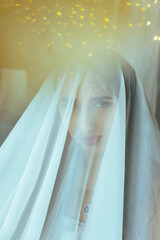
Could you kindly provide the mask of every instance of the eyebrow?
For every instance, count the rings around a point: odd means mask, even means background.
[[[91,99],[91,101],[104,100],[111,100],[115,97],[111,96],[98,96],[100,97],[95,97]]]
[[[102,96],[96,97],[90,99],[90,101],[94,101],[103,100],[111,100],[115,97],[111,96],[104,96],[106,95]],[[71,99],[67,98],[64,98],[60,99],[60,102],[67,102]],[[76,99],[75,100],[76,102]]]

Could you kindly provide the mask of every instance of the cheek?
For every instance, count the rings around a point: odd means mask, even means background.
[[[109,108],[105,110],[101,110],[99,113],[98,121],[96,121],[96,122],[98,126],[96,126],[100,129],[98,130],[105,131],[109,131],[111,129],[115,114],[115,109],[116,108],[113,107]]]
[[[75,134],[76,136],[76,131],[78,127],[77,124],[76,116],[72,116],[70,122],[68,131],[73,138],[74,138]]]

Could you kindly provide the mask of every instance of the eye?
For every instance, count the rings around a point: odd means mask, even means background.
[[[106,101],[100,100],[102,101],[97,101],[95,104],[97,108],[106,108],[110,105],[111,105],[112,102],[110,101]]]

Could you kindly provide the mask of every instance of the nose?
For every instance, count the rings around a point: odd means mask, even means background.
[[[79,113],[78,126],[81,132],[86,133],[90,133],[94,130],[95,126],[95,120],[92,113],[90,111],[88,107],[83,107]]]

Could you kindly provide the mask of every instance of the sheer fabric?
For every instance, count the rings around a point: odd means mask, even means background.
[[[3,192],[0,199],[0,239],[22,240],[95,240],[100,239],[125,240],[158,239],[160,233],[158,229],[159,220],[160,160],[160,143],[158,127],[150,110],[138,76],[130,65],[118,54],[108,50],[106,54],[101,54],[99,59],[93,60],[83,59],[71,60],[62,65],[57,65],[55,69],[51,72],[39,91],[6,140],[0,149],[0,188]]]

